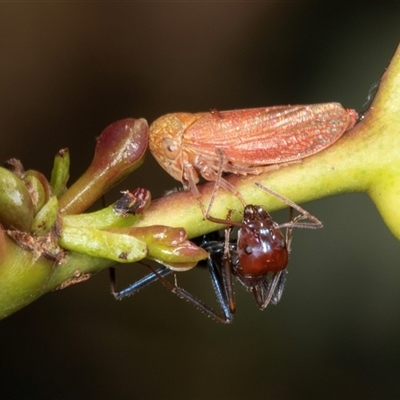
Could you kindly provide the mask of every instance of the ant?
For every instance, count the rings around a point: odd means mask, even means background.
[[[214,289],[222,314],[216,312],[184,289],[178,286],[175,279],[174,285],[164,278],[173,271],[167,267],[162,267],[156,270],[149,266],[151,273],[121,291],[116,291],[116,284],[115,269],[110,269],[111,285],[111,291],[116,299],[121,299],[135,293],[140,289],[157,280],[161,281],[169,290],[190,303],[209,316],[222,323],[231,323],[236,307],[234,298],[232,276],[236,278],[248,291],[252,292],[257,306],[262,310],[266,308],[269,303],[276,304],[280,301],[286,281],[286,270],[289,258],[293,228],[305,228],[316,229],[322,227],[322,223],[315,217],[293,202],[259,183],[255,183],[257,186],[273,195],[290,206],[290,221],[282,224],[277,224],[263,207],[255,205],[246,205],[243,212],[243,217],[241,222],[230,221],[230,211],[226,220],[215,220],[226,225],[224,238],[214,232],[203,236],[198,244],[211,254],[206,261],[197,265],[208,268]],[[231,231],[233,226],[238,228],[237,239],[232,238]],[[299,211],[299,215],[293,217],[293,209]],[[287,229],[285,235],[281,232],[283,228]],[[311,222],[299,222],[306,219]]]

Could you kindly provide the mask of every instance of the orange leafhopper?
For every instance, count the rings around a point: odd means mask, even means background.
[[[191,114],[187,113],[176,113],[164,115],[150,125],[149,149],[162,167],[173,177],[183,183],[184,187],[190,189],[201,205],[200,196],[196,185],[200,176],[209,181],[215,181],[228,190],[236,193],[229,183],[221,177],[221,173],[232,173],[242,175],[253,174],[257,175],[269,169],[274,169],[286,164],[292,163],[319,152],[331,145],[341,137],[343,133],[355,125],[358,115],[355,110],[343,108],[339,103],[324,103],[320,104],[284,106],[227,111],[215,111]]]

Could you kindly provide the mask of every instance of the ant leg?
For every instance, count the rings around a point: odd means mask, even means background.
[[[152,282],[159,280],[166,288],[179,297],[189,302],[201,311],[205,313],[212,318],[222,323],[231,323],[233,318],[234,306],[232,295],[232,288],[227,285],[226,282],[231,282],[230,275],[226,278],[227,275],[226,270],[230,273],[229,265],[224,260],[222,266],[210,256],[207,260],[207,265],[218,303],[223,311],[223,315],[219,314],[206,305],[184,289],[179,287],[176,282],[173,284],[166,280],[165,277],[174,271],[166,267],[162,267],[156,270],[149,265],[146,265],[152,272],[121,291],[116,291],[116,277],[115,268],[109,268],[110,274],[111,292],[115,299],[119,300],[135,293]],[[204,246],[208,251],[214,250],[220,259],[223,246],[220,242],[212,242],[208,247]]]
[[[293,228],[291,227],[287,227],[286,229],[286,233],[285,238],[287,250],[289,255],[290,255],[291,249],[292,236],[292,232]],[[289,220],[292,221],[294,220],[293,215],[293,209],[294,208],[290,207],[289,216]]]
[[[262,286],[262,288],[253,288],[253,293],[255,297],[256,302],[260,309],[262,310],[266,308],[270,302],[274,304],[279,301],[283,291],[283,287],[279,285],[283,271],[274,274],[272,281],[266,286]],[[273,300],[278,299],[276,302]],[[274,292],[277,290],[277,293]]]
[[[223,260],[222,270],[220,272],[218,269],[210,258],[209,258],[207,262],[212,283],[218,302],[221,308],[224,315],[224,323],[231,323],[233,319],[233,314],[235,311],[235,305],[234,303],[232,286],[228,286],[230,285],[225,281],[229,280],[230,284],[231,285],[231,278],[230,270],[228,274],[226,272],[226,264],[227,260]],[[227,275],[230,277],[227,280]]]
[[[116,300],[120,300],[124,298],[132,295],[144,287],[153,282],[159,280],[159,277],[163,277],[166,276],[172,272],[172,270],[166,267],[162,267],[155,271],[154,271],[120,291],[116,291],[116,277],[115,268],[109,268],[110,276],[111,292]]]
[[[210,257],[207,262],[218,302],[223,310],[223,316],[213,310],[186,290],[178,286],[177,283],[173,284],[168,281],[149,266],[149,267],[162,283],[168,289],[182,299],[184,299],[198,309],[217,321],[226,324],[231,323],[233,316],[225,300],[226,296],[223,286],[221,283],[222,280],[218,268],[214,264]]]
[[[282,296],[284,288],[286,281],[286,269],[282,271],[281,272],[273,295],[271,298],[270,302],[274,305],[276,305],[280,300]]]
[[[225,229],[225,237],[223,259],[223,267],[222,274],[224,286],[226,290],[227,300],[229,303],[229,308],[232,314],[236,309],[234,298],[232,278],[232,270],[231,265],[232,267],[231,254],[231,244],[230,239],[232,227],[228,225]],[[228,217],[230,220],[230,211]],[[236,244],[237,247],[237,241]]]
[[[217,261],[215,257],[210,256],[207,260],[207,264],[209,269],[211,279],[217,299],[227,321],[231,322],[236,309],[234,298],[231,267],[231,258],[230,253],[233,248],[233,246],[230,241],[230,235],[231,227],[229,226],[225,228],[225,238],[223,246],[223,253],[221,259]],[[209,246],[204,248],[212,254],[217,252],[219,254],[222,244],[221,242],[215,242]]]
[[[301,214],[296,217],[288,223],[280,224],[278,228],[284,228],[289,227],[304,228],[313,229],[322,228],[323,226],[322,222],[314,216],[298,205],[289,199],[282,195],[269,188],[258,182],[256,182],[255,185],[264,190],[285,203],[289,206],[297,210]],[[296,222],[304,219],[309,219],[311,222],[300,223]]]

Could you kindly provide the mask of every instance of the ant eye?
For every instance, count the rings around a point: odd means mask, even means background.
[[[251,246],[247,245],[245,248],[245,253],[248,255],[252,254],[252,250]]]

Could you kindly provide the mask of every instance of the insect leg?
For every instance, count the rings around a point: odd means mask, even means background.
[[[227,302],[229,302],[229,308],[232,314],[234,313],[236,308],[234,299],[232,277],[232,271],[231,264],[232,266],[231,254],[231,250],[235,250],[237,247],[237,240],[236,244],[232,245],[230,239],[232,226],[227,226],[225,229],[225,237],[223,259],[223,269],[222,271],[223,283],[226,290]],[[228,214],[228,219],[230,219],[231,210]],[[233,246],[236,248],[234,249],[231,247]]]
[[[207,263],[209,270],[211,279],[218,302],[228,323],[232,321],[236,309],[233,291],[231,260],[231,251],[236,250],[236,244],[231,243],[230,238],[231,227],[229,226],[225,228],[225,240],[222,242],[215,241],[208,245],[202,245],[210,254]]]
[[[214,241],[201,245],[211,253],[207,261],[207,265],[218,303],[222,310],[222,316],[206,305],[184,289],[178,286],[175,278],[175,284],[171,283],[164,278],[173,271],[165,266],[158,269],[153,269],[150,265],[146,265],[152,272],[126,288],[120,291],[116,291],[116,279],[115,268],[110,268],[110,272],[111,292],[115,299],[119,300],[135,293],[152,282],[159,280],[166,288],[179,297],[189,302],[194,306],[212,318],[222,323],[231,323],[233,318],[233,314],[235,310],[232,285],[230,273],[229,259],[226,260],[222,255],[223,249],[225,253],[224,244],[219,241]],[[222,260],[222,263],[218,262]]]
[[[285,236],[286,246],[288,253],[290,256],[291,249],[292,233],[293,227],[288,226],[287,228],[286,226],[286,232]],[[294,220],[293,213],[293,207],[290,207],[289,210],[289,221],[293,221]]]
[[[228,260],[223,259],[222,271],[219,271],[211,258],[208,258],[207,262],[211,279],[216,296],[219,304],[223,312],[223,321],[220,320],[221,316],[218,315],[217,320],[224,323],[231,323],[233,319],[233,313],[235,312],[235,308],[230,270],[227,264]],[[215,314],[213,310],[210,311]],[[228,272],[225,270],[229,270]]]
[[[289,199],[282,195],[269,188],[258,182],[256,182],[255,185],[264,190],[285,203],[289,206],[297,210],[300,214],[289,222],[288,223],[280,224],[278,228],[304,228],[313,229],[322,228],[323,226],[322,222],[314,216],[298,205]],[[298,221],[302,220],[307,219],[312,222],[308,222],[300,223]]]
[[[271,298],[270,302],[274,305],[276,305],[280,300],[282,296],[284,288],[286,281],[286,270],[282,270],[284,271],[281,271],[280,276],[273,295]]]
[[[223,169],[222,170],[223,164],[223,155],[221,150],[220,149],[216,149],[219,155],[220,159],[220,161],[217,174],[215,176],[214,182],[215,182],[211,197],[204,217],[209,220],[212,205],[214,201],[215,197],[216,194],[219,188],[221,182]],[[215,175],[215,171],[213,170],[213,171]]]
[[[262,310],[266,308],[270,302],[273,304],[275,304],[280,300],[283,290],[284,281],[281,280],[281,277],[284,271],[279,271],[281,272],[275,273],[271,281],[267,282],[261,286],[256,286],[252,289],[255,300],[259,308]]]
[[[115,268],[109,268],[110,276],[111,292],[116,300],[121,300],[122,298],[130,296],[149,284],[156,281],[161,277],[166,276],[172,272],[172,270],[166,267],[162,267],[155,271],[154,271],[120,291],[116,291],[116,277]]]
[[[237,196],[242,203],[245,208],[246,203],[240,192],[231,184],[226,180],[222,176],[224,168],[224,157],[223,153],[221,149],[217,148],[216,151],[219,154],[220,161],[217,173],[214,169],[208,169],[206,175],[203,169],[203,176],[207,179],[214,182],[214,186],[209,203],[207,209],[205,213],[203,211],[204,218],[212,222],[226,224],[230,223],[230,221],[226,219],[227,220],[211,217],[211,209],[215,199],[215,197],[220,187]],[[238,225],[234,224],[236,226],[242,226],[242,224]]]
[[[176,284],[171,283],[165,279],[160,275],[158,275],[158,279],[163,283],[165,287],[182,299],[186,300],[188,302],[198,309],[217,321],[226,324],[232,322],[232,314],[229,309],[226,305],[225,299],[225,295],[221,286],[221,278],[217,270],[211,261],[207,261],[211,277],[217,298],[217,299],[223,310],[224,316],[220,315],[190,293]],[[158,273],[155,270],[152,271],[156,274]]]
[[[198,182],[198,177],[196,177],[194,167],[190,163],[186,163],[183,168],[184,172],[184,188],[186,189],[190,189],[194,198],[195,198],[199,205],[202,211],[203,217],[206,213],[206,210],[204,205],[202,201],[201,200],[201,196],[199,190],[198,190],[196,182]]]

